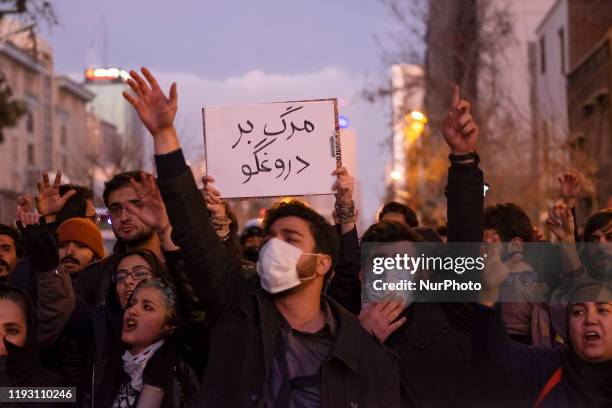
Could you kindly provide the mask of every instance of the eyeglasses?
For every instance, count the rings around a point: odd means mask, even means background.
[[[99,225],[101,221],[101,216],[97,213],[95,213],[95,214],[87,216],[86,216],[83,218],[90,219],[95,225]]]
[[[120,271],[116,273],[113,277],[113,281],[118,284],[124,282],[130,275],[134,281],[141,281],[148,278],[152,275],[152,271],[150,269],[143,267],[133,269],[131,272],[125,271]]]
[[[517,279],[525,286],[531,286],[536,282],[537,278],[537,273],[534,271],[524,271],[522,272],[514,272],[509,275],[505,281],[503,285],[510,286],[514,283],[515,279]]]
[[[121,216],[126,209],[123,205],[119,204],[113,204],[109,206],[107,214],[112,218],[117,218],[121,217]],[[141,208],[142,204],[140,200],[130,200],[129,202],[133,204],[137,207]]]

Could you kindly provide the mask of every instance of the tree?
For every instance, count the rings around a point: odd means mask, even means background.
[[[50,2],[42,0],[0,0],[0,26],[9,18],[19,23],[21,27],[26,28],[31,39],[32,47],[29,51],[35,59],[37,57],[37,53],[35,29],[39,23],[45,21],[49,26],[57,23],[56,17]],[[12,98],[13,93],[2,72],[0,72],[0,144],[4,141],[2,129],[15,126],[20,118],[25,114],[26,110],[25,104]],[[15,34],[18,30],[1,35],[0,38],[0,45],[9,40],[11,35]]]
[[[455,82],[460,85],[462,95],[471,102],[474,116],[481,130],[479,148],[486,180],[492,187],[487,196],[487,202],[513,201],[526,208],[533,217],[545,207],[546,192],[534,181],[532,142],[533,143],[532,111],[529,103],[517,102],[512,84],[508,79],[508,67],[519,43],[515,32],[511,1],[491,0],[381,0],[401,25],[401,29],[391,34],[392,44],[383,47],[383,63],[412,63],[424,66],[425,78],[421,84],[407,84],[414,87],[425,86],[425,95],[423,109],[429,120],[425,134],[430,134],[413,145],[407,156],[409,163],[427,158],[426,170],[421,177],[427,178],[426,196],[412,197],[423,216],[441,214],[440,207],[444,206],[444,186],[447,163],[445,157],[448,153],[441,142],[442,126]],[[384,86],[369,88],[365,93],[367,100],[376,101],[397,91]],[[531,79],[525,66],[522,78],[527,84]],[[564,166],[560,163],[549,167],[551,173]],[[406,169],[406,174],[410,174],[414,169]],[[549,145],[550,150],[558,147]],[[407,185],[407,191],[414,187]],[[539,177],[549,177],[539,173]]]

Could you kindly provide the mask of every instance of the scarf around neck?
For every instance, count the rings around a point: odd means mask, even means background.
[[[154,343],[138,354],[134,355],[128,350],[122,356],[124,372],[129,375],[131,380],[130,383],[122,385],[113,407],[132,407],[135,401],[143,387],[143,380],[142,376],[148,362],[155,353],[164,343],[164,338]]]

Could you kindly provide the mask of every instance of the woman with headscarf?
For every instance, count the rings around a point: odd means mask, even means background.
[[[105,302],[97,306],[91,306],[79,299],[71,310],[60,310],[66,317],[60,340],[58,365],[60,374],[71,384],[77,386],[77,398],[80,405],[86,407],[91,406],[91,391],[97,383],[108,380],[97,373],[112,356],[114,350],[120,345],[124,311],[135,288],[142,280],[161,277],[175,285],[181,321],[181,331],[189,334],[184,336],[187,341],[182,342],[183,354],[189,355],[188,361],[192,362],[199,375],[203,372],[207,354],[207,334],[203,312],[184,273],[182,256],[179,249],[163,251],[166,264],[162,264],[154,253],[145,249],[135,249],[127,252],[116,258],[112,279],[113,284],[107,294]],[[54,242],[49,233],[38,223],[38,219],[33,218],[25,221],[24,232],[32,241],[32,247],[49,254],[58,254]],[[72,285],[62,285],[58,279],[51,289],[56,296],[74,298]],[[57,266],[57,256],[48,256],[48,265],[44,265],[40,270],[51,270]]]
[[[33,305],[28,296],[18,289],[0,283],[0,387],[57,387],[65,385],[61,377],[51,371],[42,369],[36,350],[36,317]],[[9,403],[3,403],[2,407],[19,406],[35,406],[34,403],[21,403],[13,405]],[[54,406],[47,403],[46,406]]]
[[[572,293],[567,308],[567,341],[564,347],[557,349],[548,349],[529,346],[512,341],[507,334],[497,301],[499,294],[499,287],[508,274],[498,257],[489,255],[489,260],[484,275],[484,289],[474,317],[473,361],[480,378],[482,403],[500,406],[548,408],[553,407],[612,407],[612,287],[604,283],[592,282],[576,287]]]

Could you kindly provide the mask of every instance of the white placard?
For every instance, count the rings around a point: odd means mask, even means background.
[[[340,158],[336,99],[286,102],[223,107],[203,107],[204,137],[207,173],[215,178],[215,183],[223,198],[240,198],[330,194],[335,178],[331,174]]]

